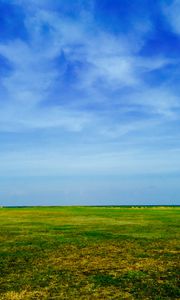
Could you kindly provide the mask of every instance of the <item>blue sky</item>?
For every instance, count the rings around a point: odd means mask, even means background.
[[[90,0],[30,0],[0,0],[0,201],[1,205],[89,205],[180,204],[180,79],[180,1],[176,0]]]

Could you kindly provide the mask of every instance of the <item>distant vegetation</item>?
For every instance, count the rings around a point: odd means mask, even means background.
[[[37,299],[136,299],[180,299],[180,291],[178,287],[178,261],[180,261],[179,252],[179,241],[180,207],[152,207],[146,208],[106,207],[30,207],[28,208],[1,208],[0,214],[0,299],[16,300]]]

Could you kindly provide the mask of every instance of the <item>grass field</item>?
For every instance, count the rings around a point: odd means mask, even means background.
[[[0,299],[18,300],[35,299],[155,299],[180,299],[180,291],[178,287],[178,263],[179,233],[178,226],[180,219],[180,207],[143,207],[139,208],[117,207],[30,207],[28,208],[0,208]]]

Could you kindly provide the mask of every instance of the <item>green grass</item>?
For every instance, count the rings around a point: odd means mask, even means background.
[[[0,299],[18,300],[35,299],[141,299],[180,299],[180,291],[178,287],[178,275],[180,274],[178,266],[179,256],[179,231],[180,207],[148,207],[133,208],[123,207],[30,207],[26,208],[0,208]]]

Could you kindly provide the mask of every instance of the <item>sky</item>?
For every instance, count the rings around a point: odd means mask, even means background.
[[[0,0],[0,205],[166,205],[180,205],[180,63],[180,0],[174,0],[65,0]]]

